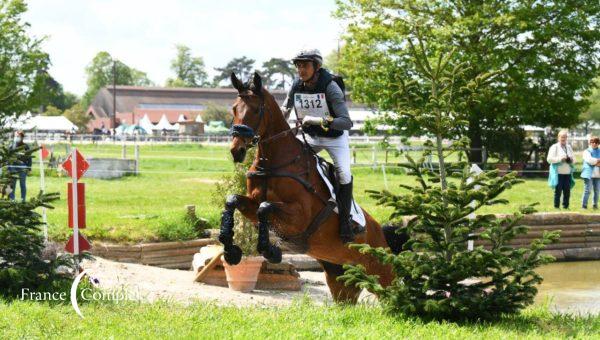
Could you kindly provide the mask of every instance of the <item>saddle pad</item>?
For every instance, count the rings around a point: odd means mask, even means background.
[[[350,213],[353,221],[361,227],[365,227],[366,221],[362,208],[356,203],[354,199],[353,199]],[[316,167],[319,173],[321,178],[326,185],[331,195],[331,199],[337,202],[334,187],[330,181],[329,177],[327,175],[319,164],[319,159],[315,154],[316,162]],[[338,213],[337,205],[334,209],[334,213]]]

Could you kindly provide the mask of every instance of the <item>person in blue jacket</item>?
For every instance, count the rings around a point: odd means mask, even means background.
[[[32,162],[32,157],[28,152],[30,149],[28,145],[24,143],[24,131],[16,131],[14,137],[13,142],[10,147],[10,150],[16,150],[20,153],[15,161],[10,163],[7,167],[8,172],[13,176],[10,186],[12,190],[9,195],[10,200],[15,200],[16,184],[18,179],[20,186],[21,199],[24,203],[26,199],[26,177],[31,170]]]
[[[575,181],[573,177],[574,167],[573,165],[575,160],[573,151],[571,147],[567,142],[568,131],[563,130],[558,133],[558,142],[551,146],[548,152],[547,161],[550,165],[548,182],[549,186],[555,190],[554,195],[554,207],[558,209],[560,206],[560,198],[563,197],[563,209],[569,209],[570,190],[575,185]]]
[[[600,142],[600,138],[596,137],[591,137],[589,141],[589,148],[583,151],[583,166],[581,176],[584,181],[584,190],[582,200],[582,208],[587,209],[590,193],[593,189],[593,209],[597,209],[600,189],[600,150],[599,146]]]

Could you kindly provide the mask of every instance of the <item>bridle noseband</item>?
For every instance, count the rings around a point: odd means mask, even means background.
[[[252,138],[251,143],[247,145],[247,148],[251,148],[255,146],[259,143],[261,137],[257,134],[253,128],[247,125],[243,124],[232,124],[230,131],[230,136],[235,137]],[[259,111],[259,121],[257,125],[256,130],[257,131],[259,130],[263,119],[265,108],[265,102],[264,98],[260,95],[257,96],[260,98]],[[246,97],[249,95],[238,95],[238,97]]]

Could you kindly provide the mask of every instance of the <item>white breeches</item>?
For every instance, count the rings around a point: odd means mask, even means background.
[[[333,161],[335,170],[341,184],[347,184],[351,182],[352,178],[350,165],[351,163],[351,157],[349,144],[348,131],[344,131],[344,134],[338,137],[334,138],[315,136],[314,138],[307,134],[305,134],[307,143],[311,146],[316,153],[318,153],[324,149],[327,151]],[[296,136],[303,142],[302,135]]]

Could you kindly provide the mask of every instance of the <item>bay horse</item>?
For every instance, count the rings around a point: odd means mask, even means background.
[[[222,213],[219,239],[224,247],[224,259],[231,264],[239,263],[242,255],[240,248],[233,244],[233,216],[235,208],[258,226],[258,241],[257,250],[270,262],[277,263],[281,261],[281,250],[269,241],[269,230],[273,230],[292,249],[305,253],[319,261],[325,271],[327,283],[334,301],[352,303],[357,301],[361,289],[354,287],[347,287],[336,279],[344,273],[343,264],[362,264],[369,274],[377,274],[382,285],[387,286],[393,279],[391,267],[380,263],[372,256],[362,254],[344,244],[339,237],[339,224],[338,215],[330,212],[336,204],[330,199],[330,193],[317,171],[314,154],[295,135],[295,129],[291,129],[274,97],[262,85],[261,77],[255,71],[252,81],[242,83],[233,72],[231,78],[232,85],[239,93],[232,107],[233,117],[231,152],[234,162],[243,162],[248,148],[256,146],[257,150],[254,161],[247,174],[247,195],[229,195]],[[374,247],[389,247],[385,237],[394,238],[396,234],[384,229],[363,209],[366,220],[365,231],[355,237],[355,243],[367,243]],[[399,251],[398,244],[394,250]]]

